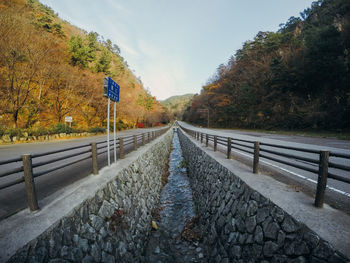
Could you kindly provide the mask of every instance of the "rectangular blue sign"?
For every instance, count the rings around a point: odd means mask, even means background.
[[[120,86],[114,81],[109,77],[105,77],[104,80],[104,89],[103,96],[110,98],[111,100],[115,102],[119,102],[119,100]]]

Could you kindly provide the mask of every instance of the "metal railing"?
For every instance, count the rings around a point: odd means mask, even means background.
[[[228,159],[230,159],[232,149],[251,155],[253,159],[253,173],[258,173],[259,169],[259,159],[260,157],[305,171],[313,173],[318,175],[315,203],[315,207],[323,207],[327,183],[327,179],[330,178],[342,182],[350,184],[350,177],[345,177],[335,173],[338,171],[350,172],[350,165],[343,165],[330,160],[330,158],[335,157],[340,158],[344,161],[350,161],[350,155],[346,154],[333,152],[326,150],[318,150],[301,148],[260,142],[258,141],[245,140],[229,137],[214,135],[193,130],[181,126],[181,129],[202,143],[205,143],[206,147],[209,147],[210,142],[213,146],[214,151],[217,151],[217,146],[220,145],[226,147],[226,155]],[[330,172],[328,168],[333,168],[334,172]],[[298,163],[291,161],[295,159]],[[294,153],[289,153],[288,151],[292,151]],[[301,152],[304,156],[300,156]]]
[[[92,173],[96,175],[98,172],[98,156],[107,152],[107,141],[99,141],[72,147],[32,154],[24,154],[20,157],[18,157],[0,161],[0,178],[4,178],[13,175],[18,174],[18,178],[0,185],[0,191],[18,184],[25,183],[25,187],[28,205],[31,211],[35,211],[39,209],[34,179],[41,176],[60,169],[70,166],[88,159],[92,159]],[[119,159],[124,158],[125,152],[125,147],[129,145],[133,145],[132,150],[137,150],[138,147],[150,142],[166,132],[170,128],[168,127],[162,129],[142,133],[135,135],[131,135],[117,138],[116,143],[116,147],[119,151]],[[18,167],[6,170],[6,165],[10,165],[16,163]],[[110,146],[110,151],[114,151],[113,144],[114,142],[112,138],[109,142]],[[46,157],[48,156],[53,156],[49,160],[39,161],[40,157]],[[40,171],[35,171],[39,168],[47,165],[50,164],[50,167]],[[63,164],[56,164],[59,162],[63,161],[66,160]]]

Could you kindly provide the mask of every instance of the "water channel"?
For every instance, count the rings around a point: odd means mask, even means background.
[[[169,160],[169,170],[168,180],[162,190],[159,205],[157,211],[157,216],[154,216],[155,228],[152,232],[147,249],[147,262],[206,262],[204,253],[200,241],[200,237],[196,230],[196,223],[195,206],[192,197],[192,192],[187,175],[187,171],[182,156],[182,152],[176,128],[172,144],[172,149]]]

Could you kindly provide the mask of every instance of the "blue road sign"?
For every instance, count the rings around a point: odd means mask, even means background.
[[[104,89],[103,96],[109,98],[113,101],[115,102],[119,102],[119,98],[120,86],[114,81],[109,77],[105,77],[104,80]]]

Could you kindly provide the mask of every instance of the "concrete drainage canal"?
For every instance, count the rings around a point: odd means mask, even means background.
[[[175,129],[174,136],[171,129],[165,135],[123,159],[97,176],[91,176],[79,185],[80,198],[69,192],[56,203],[34,214],[24,211],[0,223],[0,262],[47,262],[51,263],[66,262],[151,262],[240,262],[350,262],[347,258],[329,243],[302,223],[298,221],[270,200],[252,188],[230,170],[209,155],[181,131]]]
[[[195,205],[192,198],[192,192],[187,175],[186,164],[183,158],[177,131],[175,129],[172,145],[172,150],[170,154],[168,173],[163,178],[165,184],[162,190],[159,205],[153,212],[152,231],[146,252],[146,262],[205,262],[202,244],[200,242],[201,237],[197,228],[198,217],[195,213]]]

